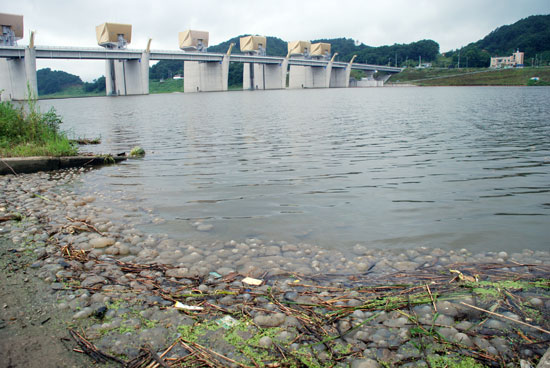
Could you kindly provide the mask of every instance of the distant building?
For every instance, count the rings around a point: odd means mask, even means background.
[[[492,68],[515,67],[524,67],[524,53],[518,50],[510,56],[504,57],[492,57],[490,67]]]
[[[423,64],[420,64],[415,68],[418,69],[431,68],[432,67],[432,63],[421,63]]]

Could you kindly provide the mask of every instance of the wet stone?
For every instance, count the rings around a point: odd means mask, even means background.
[[[81,286],[85,288],[90,287],[92,287],[98,284],[102,284],[106,283],[106,279],[105,278],[100,276],[93,275],[87,277],[82,281]]]
[[[456,334],[455,334],[453,338],[454,341],[458,343],[469,347],[473,346],[473,344],[470,338],[465,334],[460,332]]]
[[[115,242],[114,238],[100,237],[99,238],[95,238],[90,240],[89,243],[93,248],[104,248],[108,246],[113,245]]]
[[[257,315],[254,319],[254,323],[255,323],[261,327],[277,327],[283,324],[285,320],[285,315],[282,313],[275,313],[277,314],[269,315]]]
[[[259,346],[263,348],[269,348],[271,347],[273,343],[272,339],[268,336],[263,336],[258,342]]]
[[[416,270],[419,266],[419,264],[415,262],[407,261],[399,261],[401,262],[396,262],[392,264],[392,267],[400,271],[411,271]]]

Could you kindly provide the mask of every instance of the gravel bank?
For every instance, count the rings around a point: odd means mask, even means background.
[[[121,217],[97,203],[97,195],[76,195],[69,184],[86,176],[81,169],[55,172],[0,177],[0,217],[15,214],[22,219],[0,222],[0,236],[4,237],[6,259],[24,256],[32,260],[14,272],[25,272],[46,282],[48,286],[41,293],[54,296],[52,304],[56,314],[67,316],[67,324],[81,329],[81,335],[103,352],[123,360],[167,359],[165,364],[180,366],[201,360],[222,366],[340,366],[344,367],[419,366],[449,366],[459,361],[490,366],[535,366],[548,347],[550,299],[549,285],[550,253],[541,251],[471,253],[465,249],[457,251],[422,248],[393,251],[374,249],[358,244],[350,252],[327,250],[314,245],[252,239],[218,241],[212,244],[185,243],[157,234],[145,234],[137,229],[131,215]],[[208,232],[208,224],[198,223],[196,227]],[[12,322],[3,318],[4,327]]]

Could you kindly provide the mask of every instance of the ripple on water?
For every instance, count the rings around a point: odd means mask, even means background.
[[[116,198],[121,190],[140,199],[140,205],[151,209],[162,221],[146,226],[180,239],[194,240],[242,239],[251,234],[266,240],[304,241],[330,247],[351,247],[358,242],[387,246],[437,246],[452,249],[457,246],[473,249],[516,250],[524,248],[546,249],[549,232],[546,219],[550,209],[545,196],[550,190],[550,122],[549,89],[473,88],[354,89],[291,91],[185,95],[157,95],[110,99],[102,98],[42,101],[41,105],[53,105],[65,118],[65,127],[79,136],[102,137],[102,144],[91,150],[116,152],[127,151],[134,145],[141,145],[147,152],[145,158],[87,173],[81,191],[96,190]],[[213,227],[209,232],[199,231],[191,225],[198,219],[207,219]],[[292,211],[283,207],[292,203]]]

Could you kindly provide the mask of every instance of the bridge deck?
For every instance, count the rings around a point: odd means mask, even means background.
[[[103,60],[113,59],[122,60],[137,60],[142,58],[143,50],[135,50],[127,49],[123,50],[98,48],[62,47],[58,47],[36,46],[36,58],[45,59],[70,59]],[[168,50],[155,50],[150,52],[150,60],[175,60],[188,61],[221,62],[225,54],[217,53],[188,52]],[[285,58],[281,57],[260,56],[239,54],[233,54],[229,57],[231,62],[236,62],[266,64],[282,64]],[[25,51],[25,46],[0,46],[0,58],[24,58]],[[401,68],[378,65],[352,63],[352,69],[366,70],[373,71],[373,70],[394,73],[401,72]],[[294,58],[289,58],[289,65],[295,65],[319,67],[324,67],[328,65],[328,61],[322,60]],[[345,62],[333,62],[332,68],[344,68],[349,65]]]

